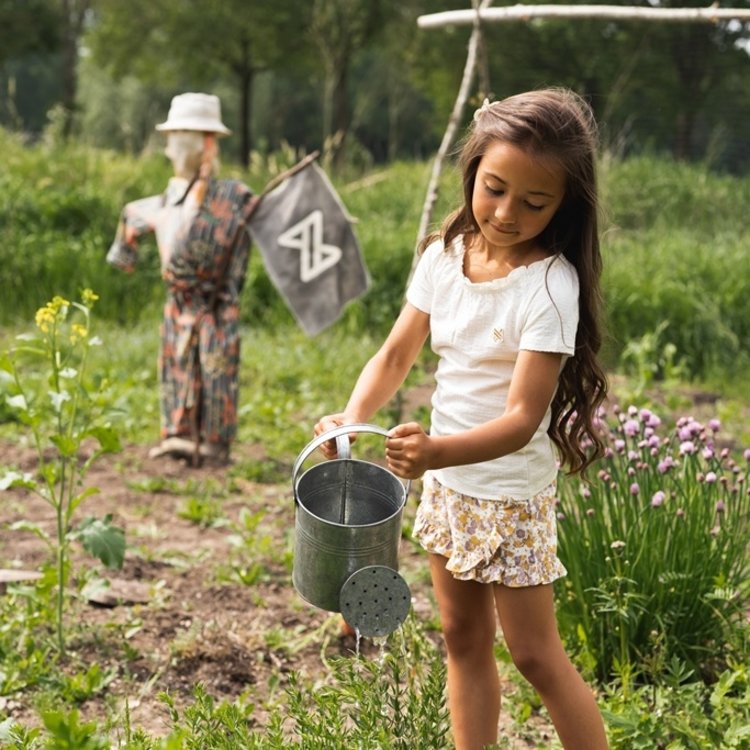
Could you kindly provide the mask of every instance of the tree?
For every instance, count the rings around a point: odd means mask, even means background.
[[[59,26],[59,11],[56,5],[56,0],[0,0],[0,122],[6,121],[21,124],[16,105],[16,97],[14,89],[15,73],[12,69],[12,62],[17,67],[21,62],[35,56],[52,53],[58,49],[60,43]]]
[[[259,72],[270,69],[281,69],[293,62],[305,40],[299,34],[300,27],[304,28],[308,5],[304,0],[255,0],[251,3],[246,0],[131,0],[126,3],[116,0],[96,0],[96,19],[88,38],[94,55],[118,77],[129,71],[144,80],[170,81],[175,89],[211,85],[221,80],[232,79],[239,103],[240,160],[247,166],[253,143],[251,129],[254,80]]]
[[[325,142],[330,143],[333,165],[339,165],[345,152],[344,145],[351,123],[351,113],[349,84],[352,62],[357,51],[369,44],[384,25],[386,6],[385,0],[314,0],[310,32],[323,58],[326,78],[323,134]]]

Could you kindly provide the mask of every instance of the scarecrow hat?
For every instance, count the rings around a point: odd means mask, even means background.
[[[166,122],[155,125],[157,131],[192,131],[216,133],[220,136],[230,135],[231,131],[222,123],[220,101],[218,96],[200,93],[185,93],[173,97]]]

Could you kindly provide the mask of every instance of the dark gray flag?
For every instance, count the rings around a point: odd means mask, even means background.
[[[250,234],[260,250],[270,277],[307,335],[313,336],[332,324],[339,318],[345,306],[367,290],[370,280],[349,216],[325,173],[313,162],[288,178],[263,197],[249,222]]]

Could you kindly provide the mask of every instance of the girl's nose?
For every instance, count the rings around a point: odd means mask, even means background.
[[[503,224],[515,224],[516,221],[515,216],[515,211],[510,200],[507,200],[499,202],[496,208],[495,213],[496,218]]]

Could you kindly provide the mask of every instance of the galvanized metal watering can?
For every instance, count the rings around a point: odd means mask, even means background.
[[[387,436],[387,430],[370,424],[351,424],[332,429],[316,437],[300,453],[294,465],[292,479],[295,504],[295,529],[293,579],[294,587],[303,599],[321,609],[342,613],[344,619],[362,635],[370,637],[387,635],[404,623],[412,600],[408,586],[397,571],[402,516],[409,488],[387,469],[372,463],[351,458],[348,434],[366,432]],[[332,439],[337,440],[338,458],[317,464],[298,476],[304,462],[321,444]]]

